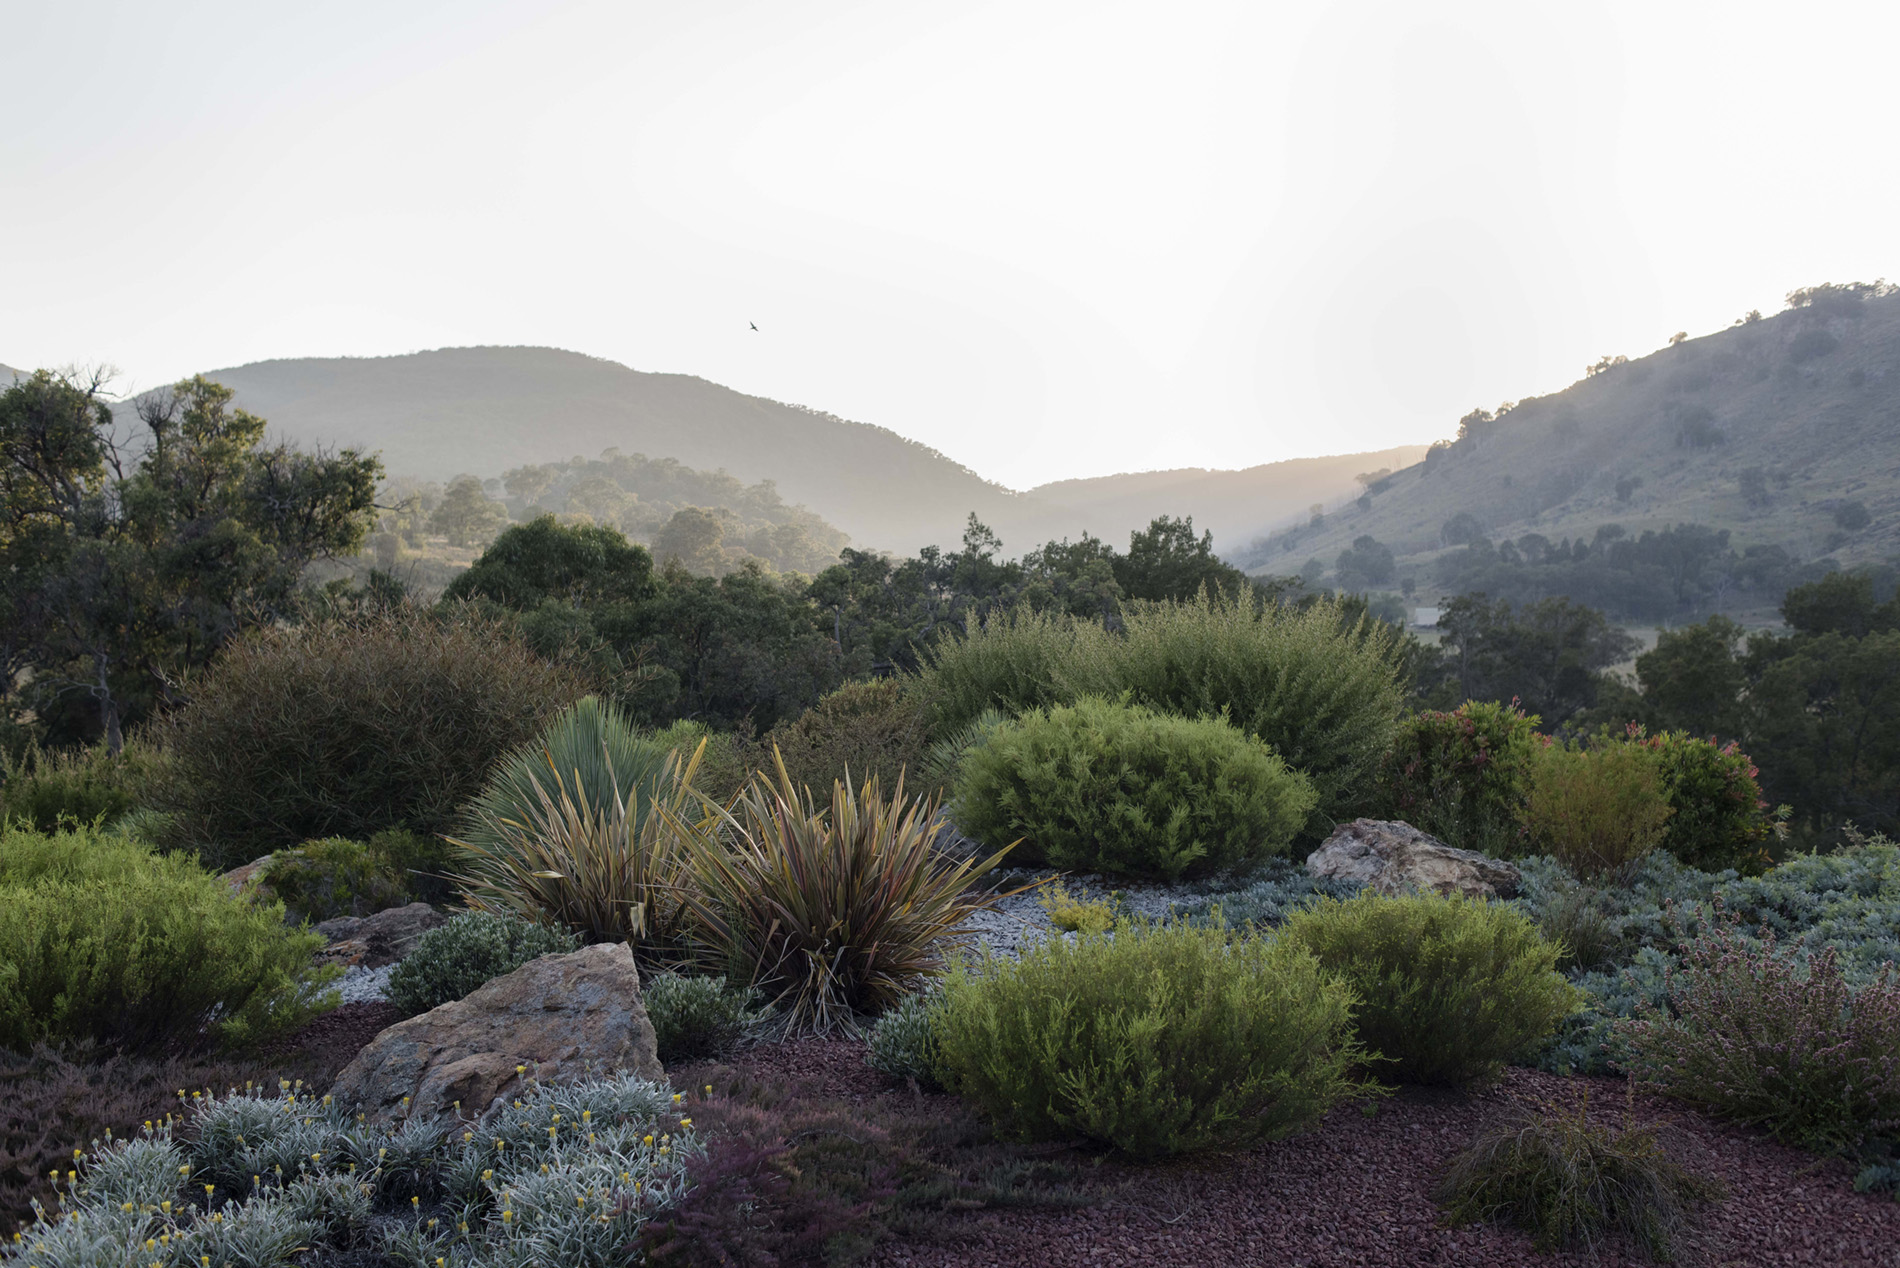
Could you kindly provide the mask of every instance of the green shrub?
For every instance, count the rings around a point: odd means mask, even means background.
[[[1486,1127],[1452,1162],[1432,1193],[1453,1225],[1500,1220],[1530,1232],[1536,1250],[1547,1253],[1580,1243],[1591,1250],[1607,1232],[1625,1235],[1658,1259],[1670,1259],[1673,1239],[1686,1227],[1691,1206],[1722,1197],[1722,1187],[1697,1178],[1667,1158],[1652,1124],[1610,1131],[1587,1120],[1587,1103],[1573,1113],[1549,1106],[1540,1111],[1521,1106],[1500,1122]]]
[[[180,832],[214,867],[227,867],[306,840],[337,836],[361,840],[393,826],[431,835],[452,829],[459,807],[477,791],[499,757],[530,739],[556,710],[584,693],[575,674],[534,654],[502,624],[458,608],[442,614],[392,609],[357,617],[261,630],[234,641],[190,687],[190,702],[155,728],[169,759],[154,795],[160,807],[178,813]]]
[[[331,837],[272,855],[261,888],[283,903],[288,921],[317,923],[339,916],[365,916],[409,901],[409,892],[402,876],[385,857],[364,843]]]
[[[438,906],[448,903],[455,892],[451,876],[457,857],[453,847],[441,837],[424,835],[400,829],[389,829],[371,836],[368,847],[402,878],[408,894],[412,899]]]
[[[1425,711],[1403,722],[1393,748],[1380,763],[1380,785],[1386,812],[1455,846],[1497,856],[1516,855],[1523,807],[1527,795],[1537,719],[1512,705],[1469,700],[1453,712]]]
[[[700,751],[700,765],[694,783],[696,789],[723,805],[731,803],[749,781],[752,770],[749,757],[756,747],[732,732],[714,730],[701,722],[682,720],[654,732],[651,737],[657,743],[684,756]]]
[[[1655,755],[1645,748],[1616,744],[1579,748],[1552,741],[1539,746],[1532,757],[1530,791],[1523,814],[1530,849],[1556,857],[1580,877],[1615,878],[1626,874],[1661,842],[1670,813]]]
[[[325,1006],[319,987],[340,971],[314,968],[311,958],[324,939],[284,925],[282,906],[243,900],[185,855],[157,855],[140,842],[84,829],[47,835],[14,828],[0,833],[0,1047],[24,1051],[36,1042],[91,1038],[144,1049],[161,1045],[196,1047],[209,1039],[237,1046],[293,1030]]]
[[[1034,711],[997,728],[985,744],[965,755],[957,781],[955,818],[963,831],[994,849],[1021,838],[1014,862],[1094,872],[1178,877],[1216,871],[1284,852],[1314,804],[1311,786],[1265,744],[1217,718],[1173,718],[1140,707],[1085,698],[1075,705]]]
[[[1890,966],[1858,989],[1850,985],[1832,946],[1808,957],[1782,949],[1772,934],[1760,941],[1745,939],[1733,925],[1717,918],[1682,948],[1680,968],[1666,978],[1667,1010],[1645,1003],[1615,1027],[1629,1054],[1625,1064],[1632,1077],[1662,1093],[1699,1104],[1733,1120],[1763,1127],[1778,1139],[1817,1151],[1840,1150],[1859,1145],[1870,1132],[1894,1133],[1900,1126],[1900,973]]]
[[[1497,1076],[1504,1062],[1533,1053],[1577,1006],[1574,990],[1555,969],[1560,948],[1542,938],[1528,917],[1502,903],[1427,895],[1390,897],[1369,893],[1347,900],[1327,899],[1290,915],[1280,929],[1279,939],[1313,953],[1327,970],[1338,974],[1359,998],[1354,1016],[1359,1042],[1391,1063],[1380,1070],[1408,1083],[1457,1085]]]
[[[506,974],[543,955],[568,953],[580,949],[580,940],[561,928],[483,912],[465,912],[424,933],[412,951],[391,971],[387,998],[410,1014],[418,1014],[466,996],[489,981]]]
[[[1013,962],[992,959],[946,978],[934,1025],[944,1082],[978,1107],[1006,1137],[1041,1140],[1080,1136],[1143,1158],[1280,1137],[1312,1125],[1335,1103],[1366,1091],[1349,1073],[1366,1056],[1351,1038],[1351,994],[1302,949],[1286,941],[1229,937],[1224,930],[1178,924],[1125,927],[1114,934],[1044,939]]]
[[[1037,900],[1054,928],[1067,932],[1094,933],[1106,932],[1116,925],[1119,894],[1111,893],[1108,899],[1089,900],[1085,894],[1070,895],[1062,881],[1056,880],[1042,888]]]
[[[0,822],[11,821],[39,832],[55,832],[63,825],[83,825],[116,820],[137,809],[158,764],[158,757],[149,747],[134,741],[116,756],[104,747],[48,752],[29,745],[17,759],[0,752]]]
[[[1708,872],[1732,868],[1758,874],[1770,864],[1764,846],[1778,824],[1762,795],[1756,767],[1734,741],[1722,745],[1675,730],[1649,736],[1640,725],[1629,726],[1620,741],[1646,749],[1656,760],[1664,797],[1671,810],[1660,845],[1685,864]],[[1602,743],[1617,742],[1606,735]]]
[[[976,880],[997,866],[1006,850],[982,860],[951,861],[937,851],[936,803],[907,797],[901,779],[887,797],[874,777],[856,790],[837,782],[824,805],[793,781],[780,762],[773,780],[761,774],[718,822],[691,822],[673,806],[661,812],[689,852],[692,881],[682,898],[689,935],[713,971],[758,985],[793,1032],[832,1033],[852,1027],[857,1015],[879,1013],[941,971],[944,956],[969,938],[969,917],[995,903],[996,895],[976,890]]]
[[[765,751],[777,750],[795,783],[815,789],[829,788],[836,780],[859,784],[872,776],[888,787],[904,774],[907,784],[925,792],[939,791],[922,787],[919,768],[928,746],[929,732],[925,703],[921,695],[893,678],[847,684],[833,691],[795,720],[782,723],[765,736]]]
[[[985,744],[998,727],[1010,720],[1010,715],[999,709],[985,710],[972,720],[954,729],[931,743],[920,762],[918,787],[947,796],[953,787],[964,758],[971,752]]]
[[[866,1061],[875,1070],[899,1081],[914,1081],[924,1090],[943,1091],[940,1050],[935,1031],[935,1016],[942,1004],[940,997],[920,992],[905,997],[878,1019],[870,1033]]]
[[[722,978],[661,973],[648,979],[643,994],[647,1015],[655,1031],[658,1056],[664,1065],[723,1055],[745,1038],[768,1015],[757,1008],[757,991],[733,984]]]
[[[1110,633],[1102,624],[1025,614],[991,618],[962,637],[940,641],[929,653],[922,683],[945,730],[963,726],[991,707],[1018,714],[1091,696],[1120,699],[1182,717],[1226,716],[1236,727],[1261,739],[1311,781],[1317,797],[1309,831],[1370,808],[1377,765],[1396,735],[1403,697],[1398,681],[1399,645],[1388,627],[1358,619],[1330,600],[1295,609],[1262,602],[1250,595],[1204,596],[1183,603],[1131,601],[1123,606],[1123,633]]]

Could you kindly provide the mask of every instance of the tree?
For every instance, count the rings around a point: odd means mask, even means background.
[[[1608,622],[1601,612],[1564,599],[1546,599],[1516,608],[1507,600],[1492,602],[1482,593],[1457,596],[1447,604],[1439,619],[1440,643],[1462,698],[1506,702],[1514,698],[1555,727],[1596,703],[1603,670],[1625,659],[1638,647],[1635,640]]]
[[[526,524],[512,526],[501,534],[473,566],[450,582],[444,597],[451,600],[482,598],[519,611],[528,611],[552,599],[583,607],[648,599],[657,591],[649,551],[628,541],[617,529],[601,526],[563,526],[551,515],[543,515]]]
[[[1668,720],[1668,729],[1681,729],[1703,737],[1735,738],[1742,729],[1736,706],[1746,681],[1737,657],[1745,631],[1728,617],[1718,615],[1703,624],[1659,632],[1656,648],[1637,657],[1634,667],[1647,704]]]
[[[1211,530],[1195,538],[1192,517],[1174,518],[1163,516],[1154,519],[1146,530],[1131,533],[1128,555],[1114,562],[1114,576],[1127,598],[1184,600],[1194,597],[1204,587],[1215,593],[1230,593],[1247,587],[1246,574],[1222,560],[1213,552]]]
[[[693,575],[720,576],[728,570],[730,563],[724,544],[725,527],[718,512],[702,507],[685,507],[674,513],[653,538],[653,553],[663,565],[677,565]]]
[[[1352,547],[1339,555],[1336,564],[1340,590],[1362,590],[1377,586],[1391,585],[1396,575],[1396,562],[1391,549],[1369,535],[1362,535],[1354,540]]]
[[[1668,340],[1668,344],[1672,347],[1682,344],[1688,339],[1688,335],[1686,331],[1678,331],[1671,335]]]
[[[509,523],[506,507],[489,498],[479,477],[465,474],[454,477],[430,519],[431,529],[445,536],[451,545],[460,547],[488,542]]]
[[[1440,537],[1441,543],[1447,546],[1465,545],[1484,536],[1484,526],[1471,512],[1459,512],[1441,526]]]
[[[1848,501],[1843,503],[1835,510],[1834,517],[1837,526],[1846,532],[1857,532],[1868,527],[1872,520],[1871,515],[1864,503],[1857,501]]]
[[[104,380],[40,372],[0,393],[0,574],[10,578],[0,603],[0,703],[26,685],[40,716],[68,729],[67,739],[98,735],[117,752],[127,723],[156,704],[181,700],[180,675],[204,664],[237,630],[293,614],[304,570],[315,560],[354,554],[371,528],[380,462],[351,450],[311,454],[263,444],[264,420],[232,406],[232,391],[200,376],[148,397],[138,406],[139,425],[120,435],[104,396]],[[76,698],[88,702],[90,719],[60,723],[61,711]]]

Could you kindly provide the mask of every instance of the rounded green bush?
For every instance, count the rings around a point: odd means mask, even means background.
[[[643,1002],[655,1033],[657,1053],[663,1064],[717,1056],[737,1045],[767,1015],[758,1006],[758,990],[732,984],[723,978],[660,973],[649,978],[643,990]]]
[[[409,891],[402,876],[387,859],[364,843],[341,838],[329,838],[306,842],[297,848],[273,854],[264,875],[263,888],[285,905],[286,917],[293,923],[316,923],[340,916],[363,916],[409,902]]]
[[[1046,939],[1012,962],[993,959],[947,978],[932,1023],[944,1082],[982,1110],[1004,1136],[1035,1140],[1082,1136],[1142,1158],[1277,1138],[1314,1124],[1334,1104],[1369,1090],[1350,1075],[1366,1055],[1351,1036],[1351,993],[1298,945],[1250,936],[1231,940],[1224,929],[1174,924],[1126,926],[1112,934]]]
[[[1555,969],[1561,946],[1543,938],[1532,920],[1510,906],[1454,896],[1412,895],[1393,897],[1367,893],[1345,900],[1329,898],[1288,915],[1275,940],[1312,953],[1359,997],[1353,1014],[1360,1043],[1387,1061],[1379,1069],[1406,1083],[1456,1085],[1496,1076],[1505,1062],[1534,1050],[1578,1007],[1577,992]]]
[[[573,952],[580,948],[579,939],[561,928],[536,924],[514,917],[467,911],[424,933],[408,956],[391,972],[387,998],[410,1014],[418,1014],[466,996],[491,980],[506,974],[543,955]]]
[[[1510,705],[1469,700],[1454,711],[1423,711],[1401,723],[1394,745],[1381,762],[1379,779],[1386,815],[1403,820],[1455,846],[1505,858],[1520,853],[1521,816],[1528,794],[1538,718]]]
[[[211,1040],[239,1046],[293,1030],[336,999],[318,989],[341,971],[312,963],[324,939],[285,924],[281,905],[242,898],[185,854],[159,855],[139,841],[90,829],[47,834],[0,828],[0,1049],[24,1051],[43,1041],[96,1039],[136,1048],[197,1047]]]
[[[995,850],[1021,839],[1011,862],[1121,874],[1179,877],[1216,871],[1284,852],[1315,803],[1312,787],[1265,744],[1218,718],[1175,718],[1134,706],[1087,698],[1003,724],[962,759],[955,787],[955,818],[963,831]]]

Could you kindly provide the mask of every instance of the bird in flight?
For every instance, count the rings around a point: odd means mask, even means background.
[[[751,330],[756,332],[759,328],[757,327],[755,323],[749,323]]]

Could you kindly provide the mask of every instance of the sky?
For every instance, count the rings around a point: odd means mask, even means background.
[[[553,345],[888,426],[1012,487],[1127,470],[1256,463],[1434,440],[1471,407],[1560,390],[1601,354],[1645,354],[1678,330],[1707,334],[1803,285],[1900,276],[1900,166],[1891,162],[1891,92],[1880,59],[1900,35],[1900,7],[1869,2],[1360,3],[716,0],[689,3],[328,0],[322,4],[0,1],[0,362],[18,367],[112,364],[129,392],[209,369],[283,356],[376,356],[475,343]]]

